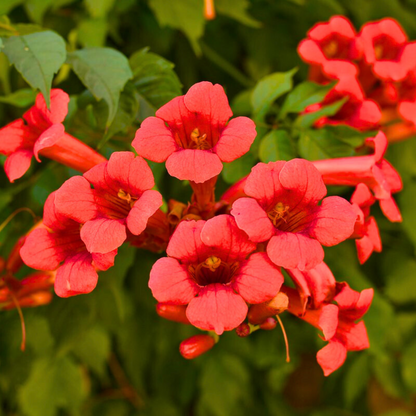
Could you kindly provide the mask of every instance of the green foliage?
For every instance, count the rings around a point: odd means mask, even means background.
[[[107,127],[111,124],[116,114],[120,96],[120,94],[128,80],[133,77],[128,61],[125,56],[116,50],[109,48],[89,48],[72,52],[68,54],[68,62],[72,67],[74,71],[84,84],[91,92],[97,100],[104,99],[108,106],[108,112]]]
[[[53,75],[57,72],[66,59],[65,41],[58,35],[51,31],[45,31],[21,36],[13,36],[4,40],[3,51],[7,56],[10,61],[33,88],[40,90],[45,98],[47,105],[50,106],[50,92]]]
[[[285,130],[273,130],[265,136],[264,136],[261,142],[259,150],[259,155],[260,161],[266,163],[278,160],[289,160],[294,158],[296,154],[294,148],[291,137],[289,135]]]

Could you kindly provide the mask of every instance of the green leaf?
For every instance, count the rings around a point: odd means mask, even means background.
[[[31,19],[33,21],[38,24],[42,24],[43,17],[47,10],[52,7],[54,0],[25,0],[24,6],[27,13]]]
[[[305,81],[297,86],[294,90],[289,93],[284,102],[281,109],[279,114],[279,118],[282,119],[289,113],[299,113],[303,111],[309,105],[321,102],[327,94],[332,88],[334,84],[323,85],[308,81]]]
[[[416,340],[409,345],[405,347],[402,358],[401,362],[402,370],[402,374],[405,382],[407,386],[412,393],[416,392],[416,359],[415,361],[416,353]]]
[[[260,80],[253,90],[251,99],[254,117],[259,120],[263,119],[269,110],[274,101],[279,97],[292,89],[293,82],[292,79],[297,70],[296,68],[284,73],[277,72],[267,76]]]
[[[298,150],[300,155],[304,158],[310,160],[315,160],[351,156],[355,154],[355,147],[353,147],[336,137],[331,130],[324,128],[320,129],[309,129],[301,132],[300,138],[298,144]]]
[[[24,2],[24,0],[2,0],[0,3],[0,15],[4,15],[8,14],[11,10]]]
[[[30,373],[29,377],[21,387],[18,393],[19,403],[25,415],[30,416],[55,416],[60,408],[67,409],[71,413],[79,407],[85,396],[85,389],[81,370],[70,358],[66,357],[55,359],[49,357],[45,357],[35,362]]]
[[[416,184],[416,180],[412,179],[408,180],[405,180],[403,186],[403,190],[398,196],[401,212],[403,219],[403,229],[408,236],[412,242],[415,247],[416,245],[416,225],[415,206]]]
[[[234,162],[224,164],[224,167],[222,173],[223,178],[226,182],[231,184],[236,182],[236,181],[249,174],[256,160],[252,153],[248,153],[243,156],[233,161]]]
[[[36,96],[36,92],[31,89],[20,89],[8,95],[4,96],[0,96],[0,102],[23,108],[33,104],[35,100]],[[1,46],[1,39],[0,41],[0,48]]]
[[[9,60],[32,87],[41,91],[49,108],[50,105],[50,92],[52,81],[54,75],[65,61],[66,55],[66,49],[64,39],[54,32],[50,31],[44,31],[21,36],[13,36],[5,40],[3,51],[7,56]]]
[[[348,408],[351,408],[354,403],[356,402],[359,397],[365,390],[370,376],[368,354],[364,352],[358,354],[353,363],[349,368],[347,373],[344,379],[344,390],[343,388],[345,402]]]
[[[152,105],[157,109],[175,97],[182,94],[181,89],[182,85],[173,69],[174,65],[170,62],[156,54],[148,52],[147,48],[136,52],[131,56],[129,61],[133,72],[133,81],[136,88],[141,95]]]
[[[185,33],[189,40],[195,52],[200,56],[201,50],[197,40],[203,35],[205,23],[203,12],[203,1],[187,0],[177,0],[173,1],[159,0],[149,0],[149,6],[154,12],[158,21],[161,26],[167,26],[178,29]]]
[[[72,65],[74,71],[84,84],[91,92],[97,100],[104,99],[109,108],[109,113],[107,123],[109,127],[115,116],[119,100],[120,94],[128,80],[132,78],[132,73],[127,58],[121,53],[116,50],[109,48],[86,48],[68,54],[68,63]]]
[[[228,16],[250,27],[259,28],[263,25],[261,23],[253,18],[247,13],[247,9],[250,5],[250,2],[247,0],[215,0],[215,8],[218,13]]]
[[[304,129],[312,126],[319,118],[335,115],[348,99],[348,97],[346,97],[329,105],[323,107],[319,110],[314,112],[301,115],[295,120],[295,126],[299,128]]]
[[[288,133],[284,130],[272,130],[263,138],[260,144],[259,151],[259,157],[262,162],[266,163],[275,161],[280,160],[289,160],[295,158],[296,154],[293,145],[292,140]]]
[[[102,47],[105,43],[107,33],[108,25],[107,21],[103,18],[97,18],[93,19],[85,19],[81,20],[78,26],[77,31],[78,35],[78,39],[82,46],[87,48],[92,47]]]
[[[408,303],[416,300],[416,290],[414,284],[414,278],[416,275],[416,261],[411,258],[409,258],[396,263],[395,266],[386,277],[387,281],[385,292],[386,296],[390,298],[394,302],[401,304]]]
[[[87,364],[98,376],[103,377],[105,374],[106,363],[110,353],[111,348],[111,344],[108,332],[98,325],[93,327],[83,334],[79,341],[74,348],[74,352],[76,355],[82,362]]]
[[[109,12],[112,8],[115,2],[115,0],[84,0],[85,7],[86,7],[90,15],[94,18],[98,18],[105,17]]]

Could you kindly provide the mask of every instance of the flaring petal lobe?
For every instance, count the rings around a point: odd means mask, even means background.
[[[61,297],[68,297],[76,295],[90,293],[96,287],[98,279],[98,275],[92,263],[92,258],[90,253],[84,252],[73,255],[67,258],[62,266],[57,271],[54,288],[57,295]]]
[[[347,354],[347,349],[341,342],[333,341],[317,352],[317,362],[321,367],[323,371],[325,376],[329,375],[340,367],[345,361]]]
[[[254,198],[239,198],[234,203],[232,207],[231,214],[235,219],[237,224],[240,229],[247,233],[251,241],[258,242],[266,241],[274,235],[274,227],[264,210]]]
[[[231,120],[222,132],[219,141],[213,149],[222,162],[230,162],[234,160],[248,152],[257,134],[254,122],[250,119],[246,117],[238,117]]]
[[[205,150],[193,149],[185,149],[183,150],[179,150],[169,156],[166,162],[166,167],[170,175],[181,180],[189,180],[198,183],[202,183],[218,175],[222,171],[223,165],[217,154]]]
[[[127,216],[126,221],[127,227],[132,234],[138,235],[143,232],[147,225],[148,219],[162,206],[163,202],[161,194],[157,191],[153,190],[146,190],[141,196],[135,203]]]
[[[271,261],[277,265],[286,268],[296,268],[302,271],[311,269],[323,261],[324,256],[324,252],[320,243],[316,240],[310,238],[299,233],[279,232],[277,235],[272,237],[269,242],[267,248],[267,253]]]
[[[246,261],[242,262],[236,274],[233,286],[236,291],[242,296],[244,300],[251,304],[261,303],[271,299],[278,293],[283,282],[283,276],[278,268],[270,261],[265,253],[254,253]]]
[[[188,319],[193,325],[204,330],[214,330],[219,336],[226,330],[232,330],[242,323],[246,316],[248,311],[248,306],[240,295],[234,293],[232,289],[221,284],[211,284],[201,289],[197,297],[193,298],[189,304],[186,313]]]
[[[188,91],[184,97],[184,102],[189,111],[191,112],[200,114],[207,118],[212,124],[224,125],[231,118],[232,114],[231,108],[230,108],[227,97],[222,86],[218,84],[213,85],[212,83],[204,81],[193,85]]]
[[[105,218],[97,218],[85,223],[81,229],[81,238],[90,253],[102,253],[102,254],[110,252],[121,246],[127,238],[125,220],[121,220]]]
[[[35,135],[31,133],[31,129],[27,127],[22,119],[18,119],[8,124],[0,129],[0,154],[8,155],[14,152],[18,149],[23,146],[25,142],[28,142],[31,138],[35,139]]]
[[[152,268],[150,273],[149,286],[154,297],[160,302],[170,302],[175,304],[186,305],[195,297],[199,290],[197,286],[190,277],[186,265],[181,265],[176,259],[165,257],[156,261]]]
[[[163,162],[174,152],[178,149],[178,148],[171,130],[166,126],[163,119],[155,117],[148,117],[142,122],[141,126],[137,131],[134,139],[132,143],[133,147],[139,155],[147,159],[157,162]]]
[[[100,253],[91,253],[93,264],[96,268],[102,271],[108,270],[110,267],[114,266],[114,261],[117,254],[117,250],[110,251],[112,252],[102,254]]]
[[[11,183],[15,181],[14,180],[18,179],[26,173],[30,166],[33,153],[30,149],[22,149],[16,151],[9,156],[6,160],[4,166],[5,172]]]
[[[207,221],[201,231],[201,240],[205,245],[222,250],[227,254],[221,259],[227,262],[231,262],[237,259],[243,260],[247,255],[256,249],[256,244],[250,242],[246,233],[238,228],[233,217],[229,215],[219,215]]]
[[[62,138],[65,132],[64,124],[54,124],[42,133],[36,141],[33,149],[34,155],[37,161],[40,162],[39,153],[42,149],[53,146],[56,143]]]

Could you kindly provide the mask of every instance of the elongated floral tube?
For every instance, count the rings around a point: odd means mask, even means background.
[[[383,158],[387,147],[387,139],[384,133],[380,131],[374,138],[368,138],[365,143],[374,145],[375,150],[374,154],[366,156],[359,156],[331,159],[321,160],[312,162],[321,174],[326,185],[339,185],[356,186],[362,182],[369,187],[379,201],[382,211],[389,220],[395,222],[400,222],[402,219],[398,208],[391,194],[402,190],[402,182],[400,176],[390,163]]]

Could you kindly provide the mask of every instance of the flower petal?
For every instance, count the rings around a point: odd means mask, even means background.
[[[159,208],[162,206],[163,202],[161,194],[157,191],[153,190],[146,190],[141,196],[135,203],[129,213],[126,219],[127,227],[131,233],[135,235],[139,235],[146,228],[148,220],[157,210]]]
[[[175,304],[186,305],[197,295],[199,288],[190,277],[190,276],[185,265],[181,265],[176,259],[165,257],[156,261],[150,272],[149,287],[151,290],[154,297],[160,302],[171,302]]]
[[[212,83],[204,81],[193,85],[188,91],[184,97],[184,103],[188,110],[193,113],[197,113],[203,116],[213,124],[224,125],[233,114],[229,105],[227,97],[222,86],[218,84],[213,85]]]
[[[222,132],[218,142],[213,149],[222,162],[230,162],[234,160],[248,152],[257,134],[255,125],[253,121],[246,117],[238,117],[231,120]]]
[[[114,265],[115,256],[117,255],[117,250],[113,250],[113,251],[106,253],[103,254],[99,253],[91,253],[92,257],[93,265],[98,269],[103,271],[107,270]]]
[[[246,260],[241,263],[236,275],[232,286],[243,298],[246,301],[251,304],[255,304],[265,302],[276,296],[279,291],[284,279],[282,274],[278,268],[270,261],[265,253],[254,253]]]
[[[324,335],[324,339],[328,341],[335,336],[338,327],[339,321],[339,309],[336,305],[332,304],[327,304],[322,307],[321,312],[319,318],[318,324]]]
[[[217,154],[205,150],[191,149],[185,149],[183,150],[179,150],[169,156],[166,162],[166,167],[170,175],[181,180],[189,180],[198,183],[202,183],[218,175],[222,171],[223,165]]]
[[[14,180],[18,179],[24,175],[30,167],[31,159],[33,155],[32,151],[28,149],[22,149],[16,151],[8,156],[4,165],[5,172],[11,183],[15,181]]]
[[[164,162],[169,156],[178,149],[178,148],[171,130],[166,126],[163,119],[155,117],[148,117],[142,122],[141,126],[137,131],[134,139],[132,145],[139,155],[147,159],[157,162]]]
[[[201,231],[201,241],[206,245],[213,248],[217,248],[224,252],[224,256],[221,256],[222,260],[226,262],[231,262],[237,259],[242,260],[250,253],[256,249],[256,244],[249,241],[246,233],[238,228],[233,217],[230,215],[219,215],[207,221]]]
[[[62,266],[57,271],[54,288],[57,295],[61,297],[68,297],[76,295],[90,293],[96,287],[98,279],[98,275],[92,264],[92,258],[90,253],[82,252],[67,258]]]
[[[5,155],[9,155],[25,145],[34,142],[37,136],[37,135],[33,133],[31,128],[25,125],[23,119],[19,119],[12,122],[0,129],[0,153]]]
[[[264,210],[254,198],[239,198],[234,203],[232,207],[231,214],[234,217],[239,228],[245,232],[253,242],[259,242],[266,241],[274,235],[275,228]]]
[[[219,336],[226,330],[232,330],[242,323],[246,316],[248,311],[247,305],[241,296],[233,292],[231,288],[218,283],[206,286],[201,289],[197,297],[193,298],[189,304],[186,313],[189,320],[193,325],[204,330],[214,330]]]
[[[312,224],[309,225],[308,231],[311,236],[315,238],[322,244],[326,246],[332,246],[341,242],[350,237],[354,230],[354,226],[357,218],[357,214],[354,211],[351,204],[343,198],[336,196],[331,196],[324,199],[321,205],[316,207],[314,211],[315,215]]]
[[[85,223],[81,229],[81,238],[90,253],[102,253],[102,254],[110,252],[120,247],[127,238],[125,220],[120,220],[105,218],[97,218]]]
[[[37,161],[40,162],[39,156],[38,155],[41,150],[52,146],[58,141],[62,138],[65,132],[64,124],[54,124],[44,131],[39,137],[36,141],[33,149],[34,155]]]
[[[135,157],[132,152],[114,152],[107,163],[106,170],[110,179],[116,181],[124,191],[136,197],[146,190],[151,189],[154,185],[154,180],[152,172],[149,166],[143,158],[139,156]]]
[[[345,361],[347,354],[347,350],[345,346],[341,342],[337,341],[333,341],[317,352],[317,362],[321,367],[323,371],[325,376],[329,375],[334,371],[341,367]]]
[[[320,243],[316,240],[310,238],[299,233],[278,232],[278,234],[270,239],[267,248],[267,253],[272,262],[279,266],[286,268],[296,268],[300,270],[308,270],[316,266],[323,261],[324,256],[324,252]]]
[[[95,202],[94,195],[89,182],[82,176],[73,176],[65,182],[55,193],[55,201],[56,211],[60,214],[70,218],[80,223],[84,223],[94,218],[99,213]]]
[[[351,325],[349,328],[342,332],[341,336],[345,340],[347,351],[358,351],[369,348],[370,345],[364,321],[361,321],[356,324]]]
[[[201,231],[206,221],[199,220],[201,221],[183,221],[180,223],[171,237],[166,251],[168,255],[182,261],[182,263],[194,263],[198,264],[204,261],[208,256],[209,249],[201,242]]]
[[[323,181],[322,176],[311,162],[301,159],[292,159],[286,163],[280,172],[279,176],[279,180],[281,184],[286,190],[290,190],[293,195],[291,199],[296,201],[297,204],[308,204],[315,203],[322,199],[327,193],[325,185]]]

